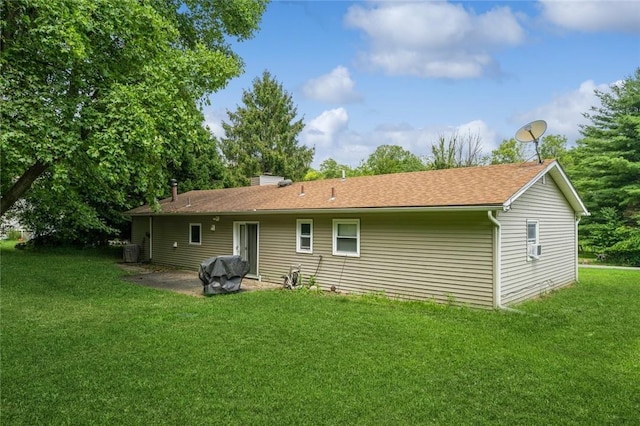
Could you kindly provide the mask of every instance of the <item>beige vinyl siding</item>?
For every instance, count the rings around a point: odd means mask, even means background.
[[[279,226],[261,226],[261,274],[265,280],[277,280],[290,265],[301,264],[303,276],[316,275],[316,279],[323,289],[329,289],[334,285],[338,291],[358,293],[383,292],[389,296],[404,299],[434,299],[441,302],[454,298],[456,302],[479,306],[492,306],[492,229],[484,213],[449,213],[445,214],[425,213],[377,213],[357,215],[314,215],[314,246],[312,255],[295,253],[295,216],[278,217]],[[360,219],[360,257],[332,256],[333,219]],[[269,249],[265,250],[268,241]]]
[[[435,300],[441,302],[453,300],[457,303],[489,307],[493,306],[492,261],[492,226],[486,217],[486,212],[450,213],[412,213],[326,214],[221,216],[218,222],[211,221],[212,216],[165,216],[153,217],[153,262],[196,270],[201,262],[209,257],[233,254],[233,222],[238,221],[259,222],[259,275],[262,280],[279,284],[291,265],[301,265],[305,281],[311,275],[316,275],[316,281],[327,291],[334,285],[337,291],[356,293],[383,292],[388,296],[403,299]],[[332,220],[360,218],[360,257],[332,256]],[[296,253],[296,222],[298,218],[313,219],[313,254]],[[197,247],[188,245],[190,223],[202,223],[202,244]],[[215,232],[209,229],[213,223],[216,227]]]
[[[575,214],[551,177],[546,175],[546,182],[541,178],[513,203],[511,210],[499,213],[498,218],[502,227],[501,302],[505,304],[518,302],[546,292],[550,290],[570,284],[576,280],[575,272],[577,259],[576,255]],[[539,224],[539,243],[542,247],[542,254],[538,260],[527,259],[527,220],[537,220]]]
[[[147,234],[149,231],[149,217],[132,217],[132,226],[131,243],[139,245],[140,247],[139,261],[150,261],[150,239]]]
[[[450,300],[469,305],[491,307],[493,303],[492,264],[492,228],[484,212],[467,213],[404,213],[271,215],[219,216],[219,221],[213,221],[214,215],[192,216],[157,216],[153,218],[153,262],[197,271],[201,262],[210,257],[233,254],[233,222],[259,222],[259,275],[262,280],[279,284],[291,265],[301,265],[305,281],[311,275],[316,275],[316,280],[325,291],[334,286],[337,291],[355,293],[383,292],[393,298],[444,301]],[[360,257],[332,256],[332,220],[360,218]],[[313,219],[313,254],[296,253],[296,222],[298,218]],[[189,245],[189,227],[191,223],[202,223],[202,245]],[[135,217],[133,221],[133,235],[138,237],[147,232],[149,217]]]
[[[219,216],[219,221],[213,221],[214,215],[204,215],[200,216],[157,216],[153,218],[153,263],[167,265],[190,269],[197,270],[201,262],[211,257],[233,254],[232,221],[229,217]],[[189,244],[190,224],[201,223],[201,245]],[[211,226],[215,226],[215,230],[211,231]],[[177,247],[172,246],[176,243]]]

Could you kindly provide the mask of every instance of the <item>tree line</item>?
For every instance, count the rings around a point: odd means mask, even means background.
[[[397,145],[382,145],[353,168],[328,158],[315,170],[310,167],[316,151],[298,141],[304,125],[291,94],[266,70],[242,93],[241,104],[221,123],[226,134],[218,140],[204,124],[203,108],[209,94],[223,89],[229,80],[243,73],[243,60],[233,51],[229,40],[245,41],[256,34],[268,1],[229,2],[224,0],[160,0],[152,2],[113,2],[109,0],[78,0],[72,3],[61,0],[14,0],[0,4],[0,67],[0,165],[1,215],[14,215],[37,234],[61,241],[90,242],[126,232],[128,223],[121,213],[142,203],[157,205],[157,200],[169,195],[168,180],[178,179],[182,191],[247,185],[251,176],[267,172],[298,181],[339,177],[391,173],[527,161],[533,159],[530,147],[510,138],[486,156],[479,135],[441,135],[433,144],[430,155],[421,158]],[[582,136],[571,148],[563,135],[547,135],[540,140],[541,157],[558,159],[593,215],[581,221],[581,244],[591,250],[624,254],[640,252],[640,81],[640,69],[605,92],[595,92],[601,104],[584,113],[590,123],[580,128]]]

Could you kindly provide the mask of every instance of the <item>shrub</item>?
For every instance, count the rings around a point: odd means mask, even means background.
[[[608,262],[617,264],[633,266],[640,266],[640,230],[636,229],[629,238],[626,239],[617,243],[605,250]]]
[[[22,238],[22,234],[20,230],[15,229],[11,229],[6,233],[7,237],[7,239],[12,241],[16,241]]]

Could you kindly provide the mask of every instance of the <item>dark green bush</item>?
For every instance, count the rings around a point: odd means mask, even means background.
[[[6,235],[8,240],[15,241],[19,240],[22,236],[22,232],[20,230],[12,229],[8,231],[7,231]]]
[[[631,266],[640,266],[640,230],[635,230],[630,237],[617,243],[605,250],[605,253],[607,257],[607,262],[612,263]]]

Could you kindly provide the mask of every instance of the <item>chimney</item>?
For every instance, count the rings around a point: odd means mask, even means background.
[[[177,183],[176,179],[172,179],[170,180],[171,188],[171,201],[173,202],[177,201],[178,197]]]

